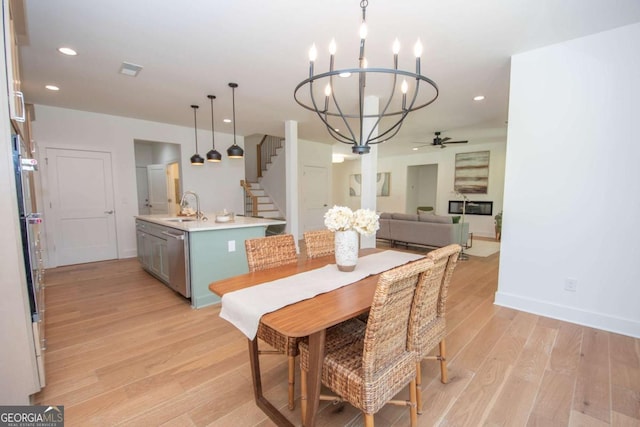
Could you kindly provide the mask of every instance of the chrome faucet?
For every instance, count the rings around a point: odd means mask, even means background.
[[[180,203],[180,207],[183,208],[187,205],[186,201],[186,197],[187,195],[191,195],[195,197],[196,203],[196,220],[201,220],[206,221],[207,219],[204,215],[204,214],[200,209],[200,201],[199,197],[197,193],[193,191],[188,190],[183,193]]]

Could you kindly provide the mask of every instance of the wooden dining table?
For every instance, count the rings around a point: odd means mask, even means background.
[[[321,385],[321,371],[324,355],[325,333],[326,329],[368,311],[371,306],[379,274],[375,274],[345,286],[281,308],[262,316],[261,322],[286,336],[293,337],[309,337],[309,368],[307,386],[307,407],[306,418],[302,423],[308,427],[313,427],[316,421]],[[241,275],[210,283],[209,288],[212,292],[221,297],[227,293],[323,267],[328,264],[336,263],[333,255],[314,259],[301,258],[298,263]],[[293,426],[294,424],[263,396],[258,350],[258,338],[248,339],[249,358],[256,404],[279,426]],[[384,251],[380,249],[362,249],[359,255],[363,256]]]

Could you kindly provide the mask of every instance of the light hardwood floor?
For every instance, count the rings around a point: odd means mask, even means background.
[[[47,387],[36,396],[38,404],[65,405],[66,426],[270,426],[274,424],[254,405],[245,337],[227,322],[219,318],[217,305],[193,311],[186,301],[140,269],[135,258],[50,269],[46,274]],[[424,412],[419,418],[419,426],[497,426],[640,426],[640,340],[493,305],[497,282],[499,253],[486,258],[470,257],[469,261],[459,263],[452,280],[447,311],[448,333],[449,384],[440,384],[437,362],[423,362]],[[279,356],[262,356],[265,393],[295,424],[299,425],[299,403],[293,413],[287,410],[287,359]],[[338,405],[322,402],[319,426],[362,426],[361,414],[348,404]],[[407,409],[389,405],[375,415],[376,426],[409,426]]]

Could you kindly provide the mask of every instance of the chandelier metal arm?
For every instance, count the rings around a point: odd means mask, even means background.
[[[420,83],[420,80],[417,80],[415,89],[408,109],[407,108],[403,108],[403,113],[400,119],[392,126],[384,132],[380,134],[375,138],[371,141],[367,141],[368,143],[373,144],[384,142],[385,141],[377,141],[384,137],[384,140],[387,140],[395,136],[399,131],[403,123],[404,119],[412,109],[418,96]],[[390,131],[394,131],[390,136],[386,136]],[[403,107],[405,103],[403,98]],[[390,98],[389,102],[392,100]]]
[[[313,80],[309,81],[310,95],[314,108],[305,107],[308,109],[315,112],[325,125],[327,129],[332,137],[340,142],[351,144],[353,140],[355,142],[355,137],[350,126],[343,116],[343,120],[352,137],[352,138],[342,134],[334,129],[330,124],[327,119],[327,115],[328,107],[326,98],[325,100],[325,109],[321,111],[317,107],[317,103],[313,91]],[[334,96],[334,103],[340,112],[340,110],[337,101]],[[338,113],[334,116],[340,116]]]
[[[435,93],[432,98],[417,106],[412,105],[405,110],[409,113],[425,107],[434,102],[438,97],[439,93],[439,89],[436,83],[429,78],[409,71],[378,68],[369,68],[365,69],[355,68],[349,69],[336,70],[318,74],[306,79],[299,83],[294,90],[294,99],[300,106],[310,111],[319,111],[319,110],[302,102],[299,98],[300,97],[299,90],[305,85],[327,77],[339,75],[341,73],[371,73],[394,74],[408,77],[425,82],[433,88]],[[360,114],[340,114],[336,112],[327,111],[321,111],[330,116],[337,117],[342,116],[346,118],[360,118]],[[385,117],[404,114],[404,110],[385,113]],[[378,117],[378,114],[363,115],[364,118]]]
[[[377,119],[374,126],[372,126],[364,145],[367,145],[373,141],[376,141],[381,138],[389,132],[388,130],[372,138],[372,134],[377,128],[382,118],[385,117],[386,112],[393,99],[396,90],[397,80],[397,74],[394,74],[392,86],[391,93],[386,104],[383,109],[382,112],[377,115]],[[394,62],[395,68],[397,71],[397,55],[394,55],[395,59]],[[399,120],[402,121],[406,114]],[[396,124],[394,128],[398,125]]]
[[[331,96],[339,117],[341,118],[349,133],[350,137],[344,135],[334,128],[334,127],[327,124],[328,129],[331,135],[334,133],[341,136],[344,140],[339,139],[332,135],[334,138],[341,142],[350,141],[355,141],[356,137],[351,126],[343,113],[337,98],[333,89],[333,76],[329,77],[331,92]],[[325,111],[328,111],[328,98],[326,98],[327,103]],[[325,118],[326,120],[326,113]]]

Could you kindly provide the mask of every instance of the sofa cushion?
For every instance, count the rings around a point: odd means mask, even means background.
[[[436,215],[430,214],[420,214],[418,219],[422,222],[441,223],[448,224],[452,224],[453,222],[451,217],[447,216]]]
[[[398,220],[417,221],[418,221],[418,215],[416,214],[393,213],[392,213],[392,218]]]
[[[390,213],[384,213],[384,212],[379,214],[379,219],[390,219],[392,218],[392,214]]]

